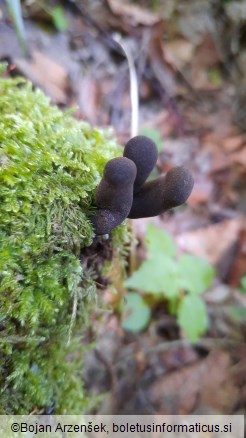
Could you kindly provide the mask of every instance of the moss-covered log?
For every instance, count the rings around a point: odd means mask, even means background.
[[[36,409],[40,411],[54,404],[56,413],[82,413],[89,404],[84,394],[82,378],[82,355],[80,343],[88,307],[88,299],[96,288],[90,274],[83,264],[83,250],[91,245],[94,235],[89,218],[94,212],[93,202],[96,187],[100,181],[106,161],[122,154],[114,141],[110,137],[109,132],[93,129],[86,123],[77,121],[68,114],[51,105],[48,98],[40,91],[22,79],[0,78],[0,414],[19,413],[28,413]],[[124,239],[125,232],[122,226],[115,231],[118,251]]]

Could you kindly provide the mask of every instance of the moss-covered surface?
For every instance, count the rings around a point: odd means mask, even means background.
[[[87,123],[79,122],[50,104],[49,99],[39,90],[33,90],[32,85],[22,79],[0,78],[0,414],[26,413],[55,405],[55,413],[82,413],[89,405],[85,396],[81,377],[83,368],[81,342],[88,305],[96,289],[90,273],[83,264],[83,248],[90,246],[93,239],[93,231],[88,218],[91,212],[94,193],[106,162],[120,153],[114,140],[110,139],[109,133],[99,130],[92,130]],[[115,233],[118,251],[124,239],[125,232],[121,226]]]

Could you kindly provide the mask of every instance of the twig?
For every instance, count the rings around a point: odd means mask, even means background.
[[[71,319],[69,327],[68,334],[67,346],[69,346],[71,339],[72,331],[76,317],[78,304],[78,294],[77,291],[74,295],[73,305],[72,316],[71,314]]]
[[[115,34],[114,39],[121,47],[126,57],[128,65],[130,78],[130,86],[131,108],[131,137],[135,137],[138,133],[139,115],[139,107],[138,86],[138,82],[136,70],[133,58],[131,52],[119,34]]]

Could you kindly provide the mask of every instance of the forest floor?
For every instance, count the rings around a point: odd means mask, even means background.
[[[23,1],[23,12],[29,57],[23,57],[15,31],[2,1],[0,1],[0,61],[9,60],[9,75],[22,74],[51,97],[52,102],[63,108],[77,106],[75,116],[96,126],[105,127],[112,126],[120,144],[124,144],[131,136],[131,110],[129,68],[122,46],[132,55],[135,64],[138,80],[140,132],[157,139],[159,154],[157,166],[158,172],[165,172],[174,165],[184,165],[189,168],[195,180],[195,186],[186,207],[156,218],[131,221],[139,244],[135,246],[134,263],[138,266],[146,255],[143,246],[146,225],[150,222],[169,233],[174,239],[179,250],[203,258],[216,269],[216,278],[212,286],[204,295],[210,322],[208,332],[195,346],[186,341],[173,316],[168,315],[164,304],[153,309],[151,322],[144,332],[133,334],[125,331],[116,312],[106,312],[95,320],[88,339],[97,340],[97,348],[87,353],[85,361],[85,383],[90,395],[105,395],[99,410],[104,413],[136,414],[245,413],[246,399],[246,227],[245,219],[246,205],[246,124],[246,86],[244,79],[246,59],[242,36],[246,34],[245,22],[237,18],[246,13],[245,9],[238,12],[241,2],[189,1],[189,9],[185,1],[146,1],[131,3],[115,0],[79,2],[75,1],[61,2]],[[105,302],[112,301],[113,293],[109,286],[101,291]],[[120,46],[116,41],[116,34],[121,36]]]

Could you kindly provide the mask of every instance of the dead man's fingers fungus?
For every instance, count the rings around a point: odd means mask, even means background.
[[[136,136],[128,141],[124,149],[124,156],[111,160],[106,164],[103,177],[96,191],[96,204],[98,209],[95,215],[91,219],[96,235],[107,234],[124,221],[127,217],[133,219],[156,216],[182,204],[187,200],[193,188],[194,182],[193,178],[188,170],[182,166],[173,168],[168,171],[166,176],[162,176],[152,181],[146,182],[157,161],[158,153],[155,143],[147,137],[143,136]]]
[[[105,166],[103,177],[96,191],[96,203],[98,210],[95,215],[91,220],[96,234],[101,235],[110,233],[113,229],[122,223],[127,217],[131,208],[133,200],[133,186],[137,172],[136,166],[133,161],[125,157],[111,159]]]
[[[150,182],[146,182],[134,196],[132,207],[128,217],[132,219],[156,216],[174,207],[176,207],[184,203],[188,198],[193,188],[194,182],[193,178],[188,170],[183,167],[174,167],[167,172],[166,176],[162,176]]]
[[[129,140],[125,146],[123,155],[134,162],[137,168],[137,173],[136,178],[134,182],[134,194],[139,191],[141,187],[145,182],[157,162],[158,154],[157,148],[154,142],[149,138],[145,136],[135,136]]]

